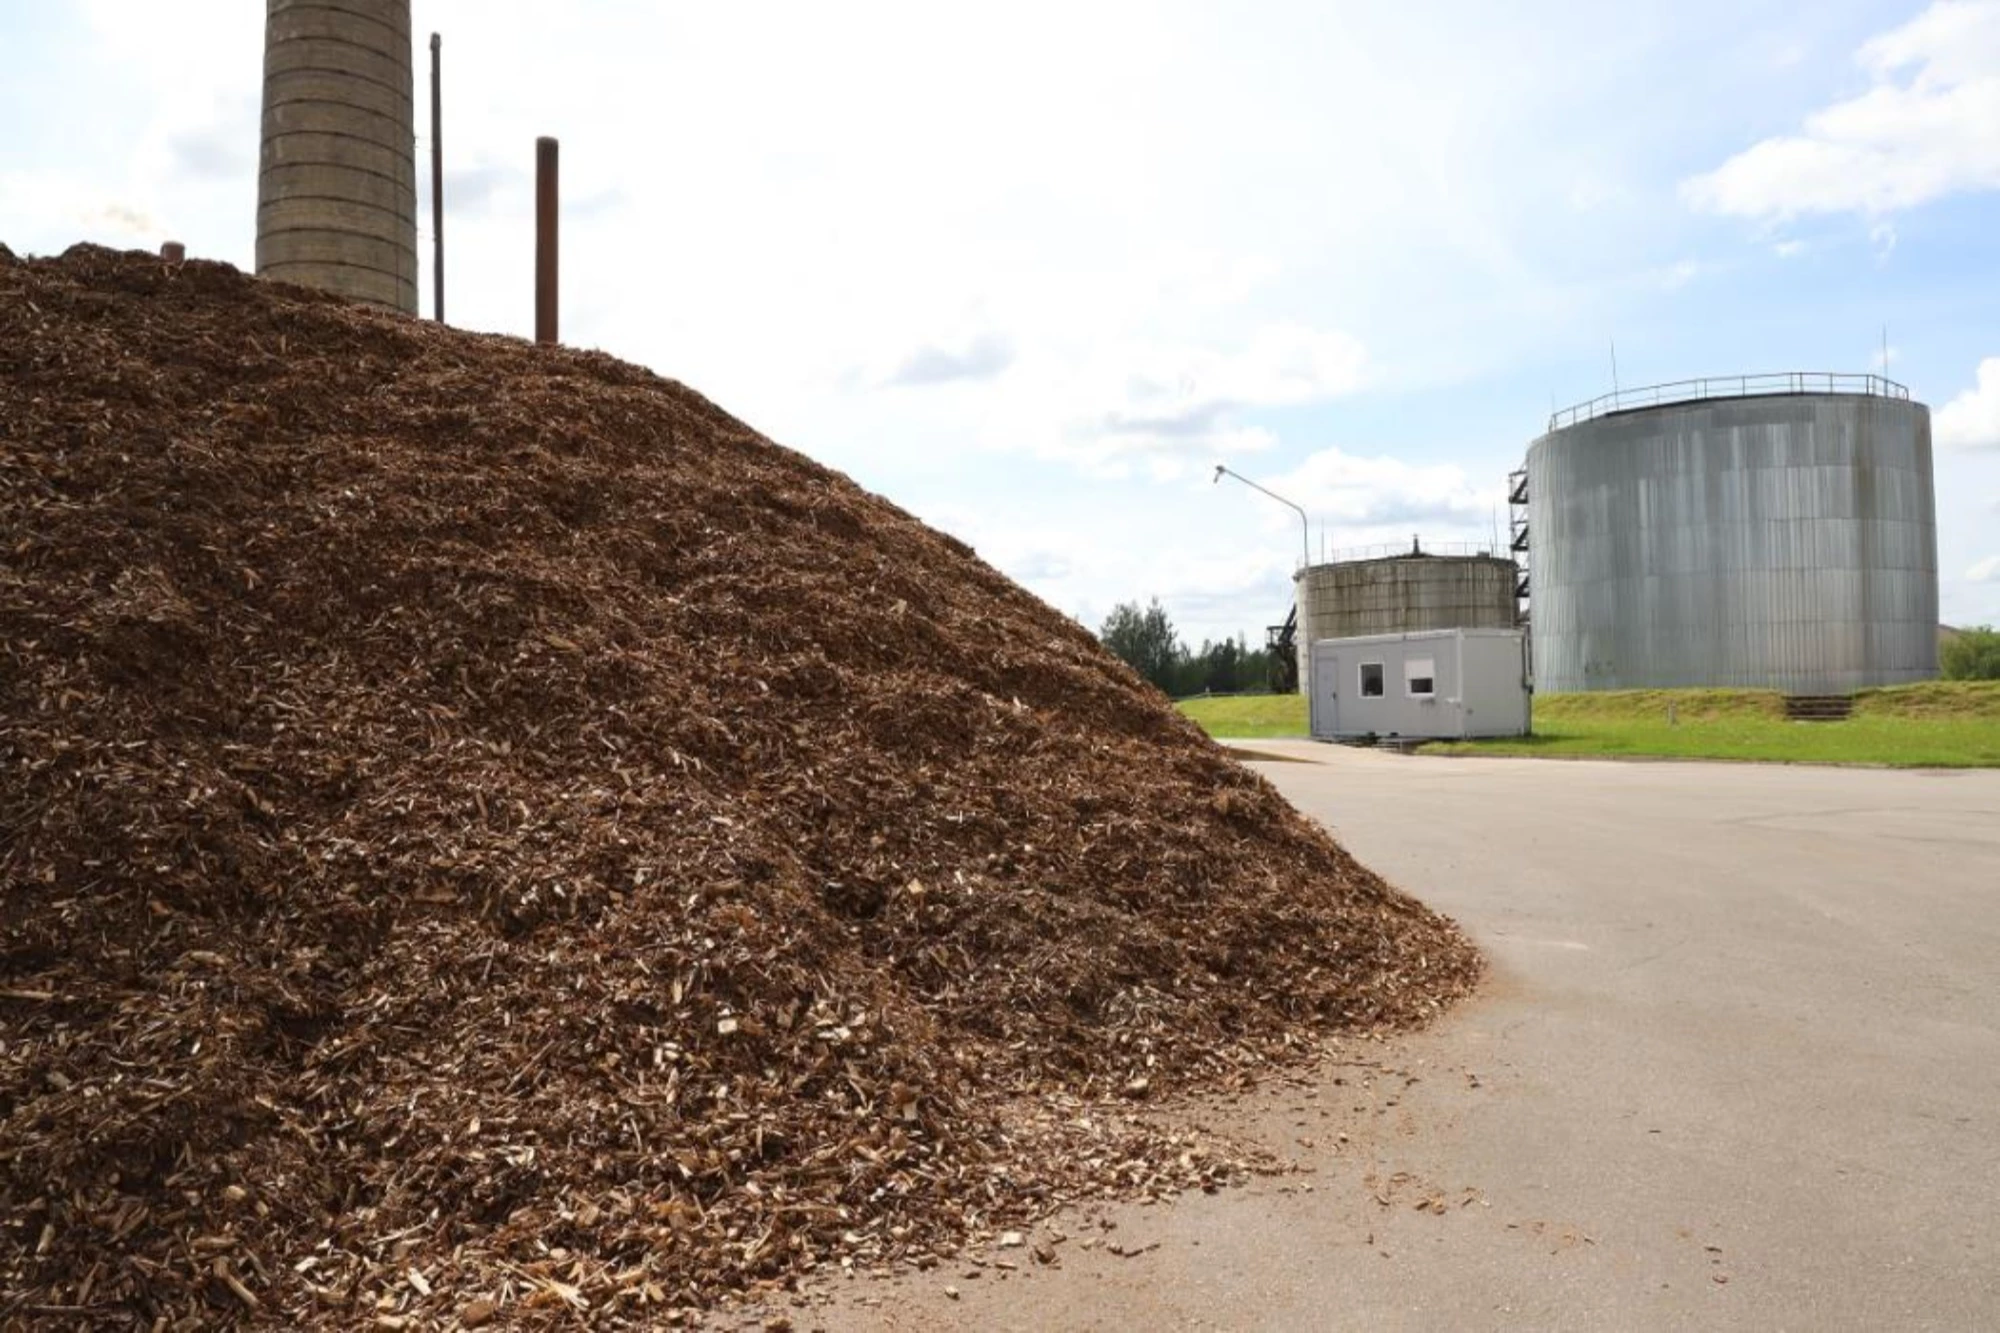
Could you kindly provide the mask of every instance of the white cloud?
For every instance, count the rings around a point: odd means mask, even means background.
[[[1308,455],[1299,465],[1270,482],[1271,489],[1298,502],[1336,534],[1331,540],[1338,548],[1408,537],[1413,531],[1433,540],[1475,540],[1488,534],[1494,506],[1502,499],[1499,482],[1482,490],[1455,464],[1416,465],[1388,456],[1361,456],[1331,447]]]
[[[49,171],[0,171],[0,234],[30,252],[64,249],[73,242],[86,240],[122,248],[152,248],[169,237],[168,229],[143,206],[124,201],[83,180]]]
[[[1223,498],[1187,489],[1164,501],[1181,526],[1182,540],[1166,543],[1133,540],[1130,533],[1079,520],[1067,511],[1040,522],[1015,513],[976,510],[957,503],[923,508],[921,518],[973,545],[980,556],[1053,605],[1095,630],[1116,603],[1158,597],[1190,644],[1283,619],[1299,554],[1297,517],[1284,513],[1290,526],[1259,541],[1254,535],[1260,525],[1223,503]]]
[[[1682,194],[1693,205],[1715,213],[1781,221],[1809,213],[1850,212],[1878,215],[1961,192],[2000,188],[2000,0],[1939,0],[1913,20],[1866,43],[1856,57],[1871,75],[1872,85],[1864,94],[1828,106],[1808,117],[1800,133],[1768,138],[1731,158],[1713,172],[1685,181]],[[1880,254],[1895,244],[1893,232],[1872,238]]]
[[[2000,553],[1978,561],[1966,571],[1964,577],[1968,582],[2000,582]]]
[[[1360,385],[1367,357],[1359,341],[1346,333],[1316,329],[1295,323],[1281,323],[1260,328],[1240,351],[1211,361],[1210,392],[1224,402],[1255,406],[1288,406],[1325,400],[1351,391]]]
[[[1775,243],[1772,248],[1773,254],[1780,259],[1792,259],[1806,252],[1808,244],[1802,240],[1790,239]]]
[[[1258,410],[1313,405],[1350,393],[1363,384],[1368,357],[1358,340],[1344,333],[1281,320],[1260,326],[1234,345],[1219,342],[1127,340],[1086,348],[1054,335],[1023,354],[1003,390],[994,392],[984,438],[987,447],[1070,464],[1098,476],[1126,476],[1139,469],[1159,481],[1185,477],[1211,462],[1266,451],[1277,442],[1274,434],[1250,419]]]
[[[1933,428],[1935,441],[1944,448],[1973,450],[2000,448],[2000,357],[1987,357],[1978,368],[1975,385],[1955,397],[1934,415]]]
[[[1858,58],[1880,78],[1911,65],[1925,66],[1920,78],[1942,83],[1954,83],[1992,76],[2000,66],[2000,17],[1992,0],[1938,0],[1912,21],[1866,42]]]
[[[1655,273],[1655,278],[1661,288],[1668,291],[1677,290],[1711,270],[1712,266],[1691,258],[1685,258]]]
[[[1624,202],[1625,192],[1618,186],[1597,175],[1583,175],[1570,182],[1566,196],[1567,204],[1571,210],[1580,214],[1594,213],[1612,204]]]
[[[983,332],[948,344],[932,343],[920,347],[903,359],[887,378],[887,385],[902,387],[922,387],[964,381],[988,380],[1002,374],[1014,360],[1014,353],[1010,341],[999,334]]]

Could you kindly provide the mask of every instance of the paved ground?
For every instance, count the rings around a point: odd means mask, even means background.
[[[1495,964],[1486,992],[1425,1035],[1352,1051],[1354,1062],[1212,1115],[1289,1154],[1306,1171],[1220,1194],[1063,1219],[1060,1266],[1013,1273],[963,1262],[917,1276],[841,1283],[834,1308],[791,1311],[801,1328],[1942,1328],[2000,1327],[2000,772],[1942,773],[1771,766],[1413,758],[1259,741],[1256,748],[1309,760],[1256,765],[1368,864],[1466,924]]]

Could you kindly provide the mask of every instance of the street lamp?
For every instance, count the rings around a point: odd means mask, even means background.
[[[1302,507],[1223,465],[1217,464],[1211,484],[1218,484],[1224,475],[1228,475],[1273,499],[1291,508],[1299,514],[1302,525],[1302,569],[1311,564],[1310,554],[1309,525],[1306,513]]]

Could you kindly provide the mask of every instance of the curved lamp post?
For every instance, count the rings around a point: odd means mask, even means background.
[[[1211,484],[1218,484],[1225,474],[1293,509],[1299,515],[1302,525],[1302,569],[1310,565],[1309,524],[1306,513],[1301,506],[1271,491],[1267,488],[1218,463]]]

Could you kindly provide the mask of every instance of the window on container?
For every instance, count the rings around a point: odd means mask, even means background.
[[[1407,693],[1412,697],[1428,697],[1435,695],[1435,658],[1412,658],[1405,661]]]
[[[1359,664],[1359,688],[1362,697],[1384,697],[1384,667],[1381,662]]]

